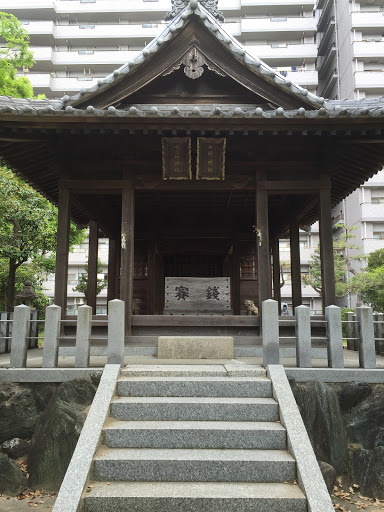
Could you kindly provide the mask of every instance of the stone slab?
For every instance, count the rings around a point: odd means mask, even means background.
[[[234,342],[233,337],[224,337],[184,336],[160,336],[158,339],[158,357],[161,359],[233,359],[234,355]]]
[[[253,450],[219,449],[144,449],[109,448],[102,446],[98,451],[94,459],[93,475],[96,480],[123,481],[174,481],[181,482],[203,481],[218,482],[222,481],[259,482],[276,482],[293,481],[296,477],[296,462],[286,450]]]
[[[176,277],[165,277],[165,301],[164,314],[231,314],[230,299],[230,278],[226,277],[208,278]]]
[[[150,422],[142,421],[121,421],[110,419],[104,427],[103,438],[105,445],[112,448],[216,448],[223,449],[227,448],[238,449],[286,449],[286,430],[280,423],[270,422],[260,422],[196,421],[154,421]]]
[[[297,462],[297,472],[299,485],[307,497],[308,503],[308,510],[311,512],[331,512],[334,510],[331,499],[324,481],[306,430],[287,378],[284,369],[281,365],[272,365],[268,367],[267,372],[272,381],[274,396],[279,405],[280,416],[280,420],[282,424],[287,430],[288,449]]]
[[[95,482],[89,493],[85,497],[88,512],[131,512],[137,510],[156,510],[156,512],[209,512],[248,512],[252,511],[263,512],[307,512],[307,506],[305,496],[297,485],[272,483],[237,483],[201,482],[197,483],[177,482],[166,483],[150,482],[113,482],[109,485],[104,482]]]
[[[188,397],[192,396],[197,397],[202,397],[206,396],[213,397],[272,397],[272,388],[270,380],[264,377],[186,377],[182,377],[123,377],[118,380],[117,385],[117,391],[120,396],[128,396],[179,397],[183,396]]]
[[[197,421],[201,420],[210,421],[275,421],[279,419],[277,402],[270,398],[225,398],[217,397],[213,398],[189,397],[122,397],[118,399],[114,399],[111,403],[111,415],[119,420],[166,421]]]
[[[174,376],[172,377],[182,376],[186,377],[191,376],[195,377],[200,376],[213,377],[224,376],[228,375],[223,365],[176,365],[163,364],[159,365],[128,365],[121,369],[121,376],[138,376],[161,377]]]

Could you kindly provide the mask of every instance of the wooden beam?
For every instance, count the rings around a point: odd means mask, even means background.
[[[292,307],[294,312],[296,307],[302,304],[301,276],[300,259],[300,248],[299,229],[299,225],[297,221],[293,221],[290,225],[290,248],[291,270],[292,296]]]
[[[335,285],[334,259],[333,244],[332,219],[331,196],[329,190],[320,190],[320,250],[322,277],[323,299],[323,308],[331,305],[335,305],[336,300]]]
[[[278,237],[273,240],[272,247],[273,269],[273,284],[274,300],[278,301],[279,314],[281,314],[281,298],[280,275],[280,258],[279,241]]]
[[[62,318],[66,315],[67,297],[68,265],[69,245],[70,219],[71,198],[69,189],[61,189],[59,194],[58,211],[58,226],[57,231],[56,254],[55,287],[54,303],[62,308]]]
[[[118,298],[116,287],[116,257],[117,243],[115,239],[109,238],[108,259],[108,281],[107,298],[107,302],[114,299]]]
[[[89,241],[88,264],[88,277],[86,298],[88,306],[92,307],[92,314],[96,314],[96,306],[97,284],[98,251],[98,236],[99,228],[98,223],[94,221],[90,221],[89,226]]]
[[[120,290],[120,296],[121,300],[125,301],[125,327],[127,336],[131,335],[131,323],[133,299],[133,283],[134,261],[134,246],[135,198],[135,194],[133,188],[124,188],[122,191],[122,212],[121,235],[121,267]]]
[[[236,235],[234,235],[233,238],[232,262],[231,283],[232,307],[232,311],[234,315],[240,315],[241,306],[240,301],[240,252],[239,241]]]
[[[261,311],[262,302],[270,298],[271,296],[271,280],[270,257],[269,230],[268,207],[268,196],[266,190],[258,189],[260,190],[256,190],[256,211],[257,227],[256,240],[258,255],[258,283],[259,291],[258,295],[259,305],[259,311]]]

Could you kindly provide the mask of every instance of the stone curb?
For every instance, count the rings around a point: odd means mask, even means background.
[[[120,372],[120,365],[106,365],[95,396],[85,422],[74,453],[60,489],[53,511],[54,512],[80,512],[81,508],[81,501],[86,488],[93,459],[99,444],[102,427],[109,413],[110,402],[115,392],[116,382],[118,376]]]
[[[327,368],[315,368],[311,369],[303,368],[286,368],[285,370],[288,380],[293,378],[298,382],[306,382],[316,380],[323,382],[335,383],[350,382],[361,382],[373,384],[378,383],[384,383],[384,369],[350,369],[346,368],[342,369],[338,368],[333,369]]]
[[[308,506],[308,512],[333,512],[334,510],[330,496],[327,489],[314,453],[302,419],[287,378],[283,366],[279,365],[270,365],[267,369],[267,374],[272,381],[273,391],[273,395],[279,405],[280,417],[281,424],[285,427],[287,431],[288,449],[297,462],[298,483],[305,494],[307,498]]]
[[[20,369],[10,368],[6,368],[0,369],[0,382],[13,382],[11,383],[26,382],[35,383],[44,382],[50,383],[57,382],[64,382],[76,379],[89,379],[93,373],[102,372],[104,371],[104,367],[94,367],[85,369],[81,368],[77,369],[71,368],[54,368],[56,369],[48,368],[24,368]]]

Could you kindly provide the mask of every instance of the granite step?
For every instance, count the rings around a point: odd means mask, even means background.
[[[254,377],[252,378],[242,377],[154,377],[121,377],[117,383],[117,394],[123,396],[182,397],[202,397],[206,396],[215,397],[272,397],[272,388],[271,381],[265,377]]]
[[[278,403],[272,398],[239,398],[217,397],[122,397],[111,400],[110,416],[120,420],[153,421],[269,421],[279,421]]]
[[[189,376],[194,377],[247,376],[249,377],[266,376],[266,369],[257,365],[237,364],[227,363],[229,364],[203,365],[178,364],[168,365],[128,365],[121,370],[121,376],[133,376],[138,377],[142,376],[165,377]]]
[[[296,463],[292,456],[285,450],[248,450],[226,449],[143,449],[109,448],[103,445],[98,451],[94,459],[93,476],[96,480],[112,481],[123,480],[129,481],[198,482],[276,482],[293,481],[296,477]]]
[[[278,422],[198,421],[121,421],[110,418],[104,427],[103,436],[105,446],[113,448],[222,448],[245,449],[286,449],[286,429]]]
[[[85,498],[85,512],[141,512],[273,512],[307,512],[307,505],[305,496],[297,485],[273,483],[213,483],[201,482],[197,483],[181,482],[111,482],[109,486],[104,482],[96,482],[92,484]]]

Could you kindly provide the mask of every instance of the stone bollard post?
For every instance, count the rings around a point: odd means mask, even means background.
[[[272,364],[280,364],[279,345],[279,332],[278,309],[278,302],[274,300],[270,299],[262,302],[262,336],[263,358],[263,364],[265,367]]]
[[[384,326],[383,322],[384,318],[384,314],[382,313],[378,313],[377,316],[378,321],[377,328],[377,337],[379,338],[376,343],[376,352],[383,355],[384,353],[384,340],[382,339],[384,336]]]
[[[0,314],[0,354],[5,353],[9,351],[8,347],[10,344],[8,343],[9,329],[9,322],[3,321],[4,320],[9,320],[10,316],[8,312],[3,312],[1,313]]]
[[[345,314],[346,326],[347,347],[350,350],[354,350],[355,344],[355,340],[351,339],[347,339],[349,338],[353,338],[354,334],[353,323],[349,323],[353,321],[353,314],[352,312],[348,312]]]
[[[327,337],[328,367],[333,368],[344,368],[343,343],[342,330],[341,313],[341,309],[336,306],[332,305],[325,308],[325,318],[327,322]]]
[[[376,368],[376,360],[375,347],[374,332],[373,315],[371,307],[364,306],[357,308],[357,316],[359,323],[360,333],[359,356],[360,367],[369,369]]]
[[[296,327],[296,335],[297,339],[296,346],[296,351],[297,367],[311,368],[312,364],[311,330],[310,319],[310,310],[307,306],[302,305],[295,307]]]
[[[89,367],[90,351],[90,338],[91,332],[92,310],[91,306],[83,305],[78,308],[77,326],[76,335],[75,365],[75,367],[80,368],[85,368]]]
[[[124,301],[115,299],[108,302],[108,364],[117,364],[124,365],[124,352],[125,330],[125,305]]]
[[[43,355],[42,368],[56,368],[58,365],[59,341],[61,313],[61,306],[51,305],[46,308],[45,313],[45,321],[44,340]]]
[[[16,368],[25,368],[27,359],[28,342],[27,335],[28,337],[29,327],[28,322],[30,319],[30,306],[20,305],[14,308],[11,351],[10,362],[10,366]]]

